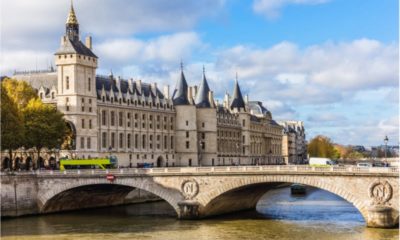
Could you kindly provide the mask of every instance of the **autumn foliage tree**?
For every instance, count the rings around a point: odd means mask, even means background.
[[[307,147],[307,151],[311,158],[312,157],[322,157],[327,158],[336,159],[340,156],[337,150],[335,150],[334,145],[331,140],[331,139],[325,136],[319,135],[315,137],[309,142],[309,143]]]
[[[22,147],[29,148],[35,148],[39,158],[41,150],[44,148],[50,149],[59,147],[66,134],[66,124],[63,118],[63,114],[57,110],[55,106],[44,104],[37,96],[36,90],[31,87],[27,82],[6,78],[1,83],[1,144],[2,150],[7,150],[9,154],[10,159],[13,160],[13,151]]]

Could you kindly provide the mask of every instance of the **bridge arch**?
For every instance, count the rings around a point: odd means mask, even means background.
[[[128,193],[132,190],[137,189],[144,190],[153,194],[169,203],[170,206],[174,209],[177,214],[179,213],[178,201],[180,201],[182,197],[179,191],[173,189],[169,189],[151,181],[140,179],[118,179],[111,183],[107,180],[102,178],[81,178],[77,179],[67,178],[65,182],[61,181],[43,184],[45,186],[49,186],[49,188],[40,189],[38,193],[38,202],[39,212],[45,213],[53,211],[48,207],[57,197],[66,192],[82,188],[89,187],[104,186],[109,189],[113,188],[118,190],[125,191]]]
[[[239,210],[254,208],[261,197],[275,186],[284,183],[298,183],[318,188],[336,194],[355,206],[361,214],[366,222],[368,218],[368,207],[365,201],[361,199],[344,186],[339,183],[335,183],[335,180],[320,179],[316,176],[306,176],[297,175],[293,176],[277,175],[268,175],[266,176],[252,176],[245,179],[235,178],[227,179],[213,190],[206,193],[198,197],[201,205],[201,215],[206,216],[215,215],[223,213],[227,213]],[[228,202],[227,199],[235,200],[237,209],[234,209],[236,205],[228,204],[223,204],[223,202]],[[240,197],[245,198],[241,203]]]

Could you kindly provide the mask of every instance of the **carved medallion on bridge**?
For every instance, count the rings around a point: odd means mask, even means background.
[[[194,180],[186,180],[182,182],[181,188],[182,192],[185,198],[185,199],[190,200],[194,198],[198,193],[199,191],[199,187],[198,183]]]
[[[387,203],[391,198],[392,196],[392,188],[390,184],[386,181],[380,182],[382,181],[377,180],[372,184],[371,185],[369,189],[369,197],[373,199],[373,203],[379,205]]]

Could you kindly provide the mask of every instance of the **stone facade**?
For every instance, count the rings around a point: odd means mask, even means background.
[[[146,83],[138,79],[122,79],[113,75],[101,76],[95,73],[100,59],[93,53],[91,37],[87,37],[84,44],[79,40],[79,25],[72,7],[66,26],[66,33],[61,39],[61,47],[55,54],[56,69],[48,72],[15,73],[14,78],[27,81],[36,88],[41,99],[46,103],[55,105],[63,113],[73,134],[70,150],[62,150],[57,156],[53,153],[48,154],[55,157],[67,156],[75,158],[103,157],[111,155],[117,156],[120,166],[135,166],[141,163],[152,163],[156,166],[179,166],[265,164],[278,164],[283,162],[282,153],[282,128],[273,120],[270,112],[259,102],[244,101],[236,78],[233,97],[227,95],[223,104],[217,104],[210,89],[204,72],[200,86],[189,86],[186,81],[183,70],[171,97],[168,85],[161,92],[156,83]]]
[[[302,121],[280,121],[279,124],[283,127],[282,148],[282,154],[284,158],[285,164],[302,164],[306,163],[307,159],[307,145],[305,131],[304,126]]]

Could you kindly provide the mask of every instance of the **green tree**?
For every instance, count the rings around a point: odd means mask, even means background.
[[[4,88],[3,81],[1,87],[1,148],[8,151],[10,159],[13,160],[13,150],[17,149],[21,147],[23,143],[23,122],[22,117],[18,109],[16,104],[10,98],[7,89]]]
[[[24,110],[25,127],[26,135],[26,147],[31,148],[35,148],[39,159],[42,149],[45,148],[51,149],[60,147],[64,140],[67,131],[65,122],[63,118],[63,114],[57,110],[54,106],[50,105],[43,104],[40,99],[31,99],[28,103]]]
[[[308,154],[312,157],[322,157],[336,159],[340,156],[339,151],[335,150],[334,145],[331,140],[327,137],[325,136],[319,135],[315,137],[309,142],[307,149]]]

